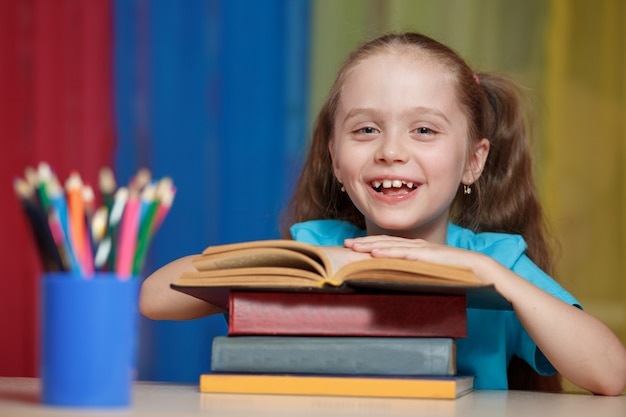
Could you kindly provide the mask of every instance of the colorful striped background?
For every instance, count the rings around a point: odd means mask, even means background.
[[[625,51],[626,4],[621,0],[333,0],[0,0],[0,192],[7,196],[0,207],[0,286],[0,376],[34,376],[38,374],[38,278],[41,271],[33,240],[12,189],[12,178],[45,159],[64,179],[73,168],[94,185],[101,165],[111,165],[123,183],[140,167],[147,166],[159,177],[170,175],[178,188],[175,204],[152,245],[146,271],[211,244],[278,236],[277,219],[296,177],[305,148],[309,127],[343,57],[359,41],[386,31],[412,29],[430,34],[459,50],[476,69],[510,72],[531,87],[539,117],[537,150],[539,183],[555,235],[561,242],[560,279],[586,306],[626,340],[626,162],[626,84]],[[208,370],[212,336],[225,332],[224,319],[216,317],[186,322],[140,322],[139,378],[197,382],[198,373]]]

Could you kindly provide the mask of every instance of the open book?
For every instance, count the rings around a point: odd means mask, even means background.
[[[183,273],[171,286],[176,290],[190,294],[225,309],[228,304],[228,294],[231,289],[265,290],[276,289],[307,291],[404,291],[459,294],[474,289],[484,289],[485,285],[474,275],[471,269],[458,266],[429,263],[402,259],[384,258],[369,258],[352,262],[340,267],[335,266],[320,247],[292,240],[263,240],[213,246],[209,247],[191,261],[198,271]],[[511,308],[504,304],[490,308]]]

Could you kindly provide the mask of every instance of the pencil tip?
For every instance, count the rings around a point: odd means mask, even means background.
[[[16,193],[20,198],[29,198],[33,196],[34,190],[30,183],[22,178],[16,177],[13,182],[13,186]]]
[[[82,180],[79,173],[76,171],[71,171],[69,176],[65,184],[66,188],[78,188],[82,187]]]
[[[116,187],[116,182],[115,177],[111,168],[109,167],[102,167],[99,174],[99,185],[102,192],[107,193],[113,193]]]

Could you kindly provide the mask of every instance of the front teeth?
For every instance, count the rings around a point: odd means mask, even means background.
[[[396,188],[400,188],[404,185],[411,189],[414,188],[414,183],[401,180],[391,180],[387,179],[382,181],[372,181],[374,182],[372,184],[374,188],[378,188],[382,186],[384,188],[388,189],[393,187]]]

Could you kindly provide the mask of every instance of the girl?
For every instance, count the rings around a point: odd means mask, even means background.
[[[534,375],[552,375],[557,372],[579,386],[597,394],[618,395],[626,385],[626,350],[617,337],[602,323],[584,312],[574,298],[550,278],[552,263],[531,171],[531,159],[523,109],[514,84],[500,76],[474,73],[454,51],[421,34],[407,33],[380,37],[354,51],[343,66],[318,117],[309,154],[287,214],[285,236],[323,246],[337,264],[365,257],[392,257],[468,266],[485,284],[492,284],[513,305],[513,311],[468,310],[468,338],[457,340],[457,366],[459,373],[476,375],[475,386],[479,389],[529,388],[534,389],[558,389]],[[151,318],[186,319],[219,312],[217,308],[169,289],[169,284],[184,270],[194,270],[187,257],[163,267],[144,282],[140,300],[142,312]]]

